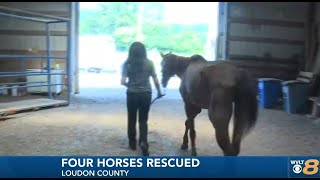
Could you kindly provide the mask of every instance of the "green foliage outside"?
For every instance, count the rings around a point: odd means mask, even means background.
[[[160,51],[165,52],[171,51],[176,53],[191,54],[199,53],[199,54],[203,53],[206,42],[207,25],[192,25],[194,26],[165,24],[162,20],[164,7],[161,2],[146,3],[128,2],[114,2],[110,3],[100,3],[101,8],[97,11],[88,10],[84,11],[81,11],[80,18],[80,35],[112,35],[115,41],[116,46],[119,51],[127,51],[131,43],[137,40],[139,21],[143,38],[141,41],[145,44],[148,49],[156,48]]]

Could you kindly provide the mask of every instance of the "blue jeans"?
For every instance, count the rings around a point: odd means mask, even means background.
[[[136,143],[136,128],[137,116],[137,112],[139,112],[139,144],[144,141],[147,145],[148,139],[147,137],[148,133],[148,124],[147,124],[152,95],[151,92],[138,92],[140,93],[134,92],[127,92],[127,102],[128,122],[128,134],[129,142],[134,143]]]

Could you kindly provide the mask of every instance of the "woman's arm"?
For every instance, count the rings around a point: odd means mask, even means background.
[[[123,85],[127,87],[127,84],[126,79],[128,79],[124,76],[122,76],[121,79],[121,85]]]
[[[160,84],[158,79],[157,76],[152,76],[153,81],[158,93],[158,97],[163,96],[163,94],[161,92]]]
[[[123,85],[127,87],[127,69],[126,71],[127,67],[126,69],[126,64],[123,64],[122,66],[121,81],[121,85]]]
[[[152,72],[151,75],[155,86],[158,93],[158,97],[164,96],[161,92],[160,84],[156,73],[155,70],[153,62],[151,61],[152,68]]]

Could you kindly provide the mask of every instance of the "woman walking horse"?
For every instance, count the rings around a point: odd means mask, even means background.
[[[225,61],[214,61],[211,65],[202,56],[196,55],[189,57],[178,56],[170,53],[165,55],[161,53],[162,59],[161,65],[162,67],[162,85],[165,89],[171,76],[177,75],[182,80],[179,89],[184,102],[187,119],[185,122],[185,131],[182,144],[180,149],[188,149],[188,131],[190,131],[191,147],[191,155],[197,156],[195,140],[196,134],[194,120],[202,109],[208,109],[209,118],[215,130],[217,142],[225,156],[237,156],[240,152],[241,141],[245,135],[249,133],[256,123],[258,113],[257,100],[257,90],[256,81],[249,76],[246,72],[238,68],[229,62]],[[230,140],[228,130],[229,124],[233,111],[233,102],[234,104],[234,126],[232,140]]]

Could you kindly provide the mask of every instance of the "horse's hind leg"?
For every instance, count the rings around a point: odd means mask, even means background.
[[[240,153],[241,139],[242,141],[243,131],[244,125],[238,122],[235,122],[234,125],[234,129],[232,141],[235,155],[237,155]]]
[[[197,156],[196,147],[195,141],[196,135],[196,133],[194,123],[194,119],[190,119],[190,130],[191,146],[192,149],[191,150],[191,155],[193,156]]]
[[[187,119],[185,122],[185,132],[183,138],[183,142],[181,146],[181,149],[184,150],[188,149],[188,132],[190,127],[189,123],[190,124],[189,120]]]
[[[185,122],[185,131],[183,139],[183,142],[181,146],[181,149],[185,149],[184,150],[188,148],[188,132],[190,128],[190,134],[192,150],[192,155],[196,155],[196,151],[195,144],[196,133],[194,124],[194,120],[197,115],[201,112],[201,108],[199,108],[191,104],[187,103],[185,103],[185,111],[187,116],[187,120]]]
[[[230,119],[232,115],[232,108],[233,110],[232,102],[232,95],[227,93],[228,91],[220,89],[216,89],[210,101],[210,105],[208,111],[210,120],[212,123],[215,129],[217,142],[221,149],[222,149],[225,156],[230,156],[234,155],[234,152],[232,144],[231,144],[228,130],[229,126]]]

